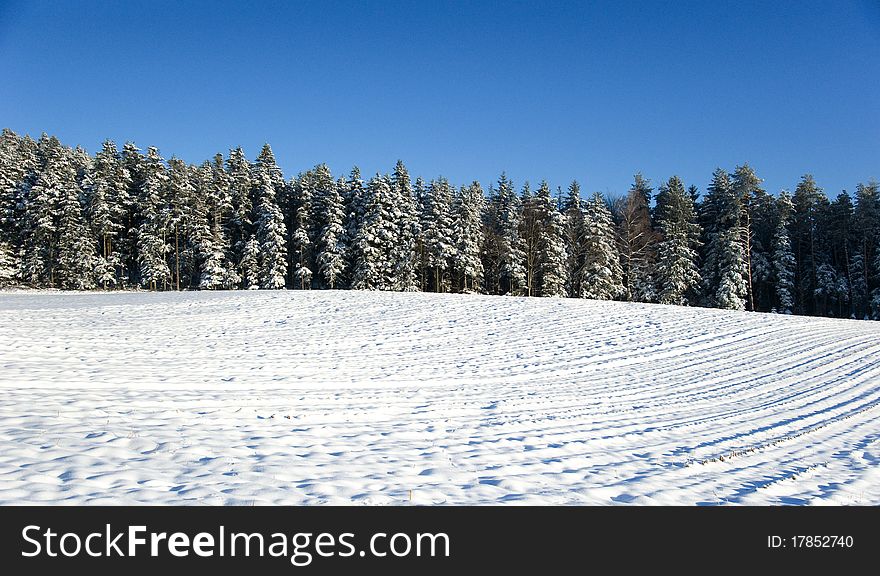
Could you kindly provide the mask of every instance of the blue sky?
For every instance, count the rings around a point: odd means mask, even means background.
[[[814,2],[428,2],[258,2],[256,8],[245,2],[49,2],[0,0],[0,124],[23,134],[47,132],[93,153],[105,138],[158,146],[163,154],[196,163],[240,144],[252,159],[264,142],[270,142],[287,177],[324,161],[339,175],[358,163],[365,174],[390,171],[401,157],[414,175],[445,176],[458,185],[478,178],[486,187],[505,169],[518,185],[546,178],[554,187],[578,178],[585,191],[624,193],[637,170],[657,184],[675,173],[704,190],[714,168],[750,162],[771,192],[793,188],[802,174],[810,171],[830,195],[880,175],[880,5],[877,0]]]

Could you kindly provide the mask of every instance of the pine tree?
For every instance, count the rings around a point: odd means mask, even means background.
[[[459,285],[460,292],[481,292],[483,273],[483,265],[480,253],[483,242],[483,213],[485,209],[485,197],[479,182],[475,181],[469,186],[462,187],[454,200],[454,212],[453,235],[455,243],[454,267],[460,280]]]
[[[123,260],[120,256],[120,247],[116,240],[124,234],[128,207],[131,203],[129,196],[131,178],[113,141],[108,140],[103,143],[102,150],[96,154],[86,193],[86,214],[90,224],[92,233],[97,241],[97,250],[95,276],[98,283],[104,289],[117,285],[122,274]]]
[[[239,268],[242,284],[245,289],[251,290],[260,288],[261,280],[261,251],[260,244],[255,235],[249,238],[245,243]]]
[[[36,155],[37,175],[32,184],[26,185],[26,194],[24,198],[24,211],[22,215],[22,239],[19,259],[20,267],[19,278],[32,286],[55,286],[54,274],[57,260],[57,239],[60,198],[65,187],[74,185],[75,175],[62,146],[57,139],[43,134],[37,146]]]
[[[540,267],[539,273],[540,279],[540,294],[544,297],[566,297],[568,281],[568,256],[565,243],[566,227],[565,217],[561,214],[555,201],[551,198],[548,184],[545,180],[539,188],[536,197],[538,203],[539,217],[541,224],[540,242],[538,247]]]
[[[36,166],[35,147],[32,140],[20,137],[9,129],[3,129],[0,139],[0,285],[8,285],[13,283],[17,277],[19,265],[18,256],[22,234],[24,200],[31,181],[35,176],[34,171]]]
[[[498,230],[501,240],[499,259],[501,277],[499,283],[501,293],[513,295],[522,295],[526,286],[525,255],[523,242],[520,235],[521,207],[519,198],[514,190],[513,183],[502,172],[496,191],[498,208],[497,212]]]
[[[449,291],[450,281],[448,274],[452,259],[455,255],[455,241],[453,235],[453,222],[451,213],[452,205],[452,192],[450,184],[446,179],[442,177],[436,180],[432,180],[428,189],[422,221],[423,240],[425,244],[426,260],[426,265],[433,275],[433,288],[435,292]]]
[[[350,173],[342,191],[343,203],[345,215],[343,244],[349,248],[346,252],[346,263],[344,268],[347,272],[345,282],[350,286],[353,281],[353,275],[356,267],[357,251],[355,245],[357,235],[362,226],[365,210],[365,202],[366,192],[359,168],[355,165]]]
[[[778,209],[778,220],[773,242],[773,267],[775,278],[775,289],[777,300],[778,311],[785,314],[791,314],[794,304],[794,284],[796,263],[792,250],[788,232],[794,207],[790,195],[784,191],[779,194],[777,201]]]
[[[565,218],[565,237],[567,252],[567,294],[571,297],[578,297],[580,293],[580,283],[581,271],[584,261],[584,256],[582,243],[584,232],[584,219],[580,196],[580,185],[575,179],[568,187],[567,195],[562,207],[563,214]]]
[[[718,167],[713,175],[706,200],[703,204],[709,226],[707,236],[706,254],[703,269],[704,292],[708,305],[724,309],[745,310],[748,293],[748,267],[742,237],[742,206],[726,171]]]
[[[399,223],[397,232],[398,242],[394,249],[392,256],[392,265],[394,272],[394,289],[400,291],[419,291],[418,271],[419,265],[419,258],[417,240],[421,232],[420,227],[419,209],[408,172],[403,162],[399,159],[392,175],[391,184],[392,194],[399,213],[398,219]]]
[[[261,289],[285,289],[288,262],[287,253],[286,229],[282,213],[276,202],[276,190],[271,173],[264,164],[258,164],[253,175],[257,208],[255,214],[257,228],[255,236],[259,249],[258,272],[258,284]]]
[[[858,184],[856,191],[856,201],[853,215],[854,257],[859,259],[859,268],[853,278],[853,289],[859,291],[859,297],[855,312],[860,318],[868,315],[867,295],[875,292],[880,295],[880,184],[872,180],[867,184]]]
[[[168,230],[169,244],[169,253],[172,258],[172,266],[168,266],[173,272],[173,279],[174,289],[179,291],[181,286],[181,251],[191,224],[191,207],[193,203],[192,197],[194,192],[194,187],[190,179],[190,169],[184,161],[173,157],[168,163],[169,169],[168,174],[167,199],[164,211],[164,218]]]
[[[62,289],[85,290],[94,288],[94,245],[83,217],[83,207],[80,200],[82,190],[76,183],[76,175],[72,157],[68,157],[66,171],[59,182],[58,197],[58,227],[57,254],[58,260],[56,278]]]
[[[679,177],[673,176],[661,187],[657,198],[656,217],[661,236],[658,248],[657,279],[659,290],[659,302],[664,304],[687,305],[694,301],[701,281],[697,264],[700,233],[700,228],[696,221],[696,216],[691,195],[685,192],[684,186]]]
[[[622,296],[624,292],[621,267],[619,262],[611,213],[605,201],[600,194],[596,193],[591,200],[585,203],[585,215],[584,250],[585,260],[581,275],[581,298],[608,300]]]
[[[736,166],[731,183],[732,190],[740,208],[739,220],[740,224],[740,235],[745,262],[746,299],[748,303],[748,309],[754,311],[755,307],[754,301],[752,255],[752,201],[756,194],[764,193],[760,188],[760,180],[748,164]]]
[[[295,182],[291,183],[290,221],[292,228],[290,247],[293,269],[293,287],[304,290],[311,288],[311,280],[313,275],[312,252],[312,238],[314,234],[313,211],[313,198],[319,188],[325,188],[333,184],[329,171],[321,169],[321,183],[317,182],[318,175],[316,171],[310,171],[300,175]]]
[[[253,217],[254,206],[253,199],[253,184],[250,165],[241,147],[230,150],[226,165],[226,169],[229,179],[229,192],[231,208],[230,216],[227,226],[227,234],[229,238],[231,253],[231,260],[236,264],[238,276],[242,279],[244,289],[252,286],[246,280],[253,271],[245,269],[244,258],[247,244],[251,241],[255,232]]]
[[[155,147],[149,147],[141,169],[141,186],[138,202],[140,221],[138,228],[137,249],[140,281],[143,286],[156,291],[160,286],[164,288],[170,277],[170,272],[166,259],[168,248],[166,241],[167,229],[167,218],[166,201],[168,182],[168,177],[164,161]]]
[[[625,286],[625,295],[628,300],[643,302],[653,302],[657,300],[654,273],[657,256],[657,235],[652,227],[650,208],[651,195],[653,191],[648,181],[638,172],[634,178],[634,182],[625,198],[617,204],[619,251]]]
[[[6,241],[0,241],[0,288],[8,287],[14,284],[17,276],[17,268],[12,247]]]
[[[315,245],[318,285],[331,289],[338,288],[344,272],[347,248],[345,244],[345,216],[343,200],[340,190],[344,189],[345,181],[341,179],[336,182],[329,178],[330,174],[329,169],[322,165],[326,171],[326,175],[317,179],[323,183],[317,188],[314,203],[317,238]]]
[[[828,205],[828,200],[811,175],[807,174],[803,176],[792,197],[794,209],[790,230],[791,240],[796,262],[795,279],[795,313],[812,314],[817,313],[819,306],[816,290],[817,282],[817,271],[821,261],[822,242],[818,232],[820,216]]]
[[[390,257],[397,239],[397,227],[393,217],[394,207],[389,178],[377,174],[369,181],[364,198],[364,210],[359,229],[356,233],[353,246],[354,264],[352,288],[360,290],[393,290],[394,284]]]

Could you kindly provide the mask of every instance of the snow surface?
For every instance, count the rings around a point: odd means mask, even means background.
[[[414,504],[880,504],[880,324],[627,303],[480,296],[316,291],[312,292],[86,293],[7,292],[0,295],[0,503]]]

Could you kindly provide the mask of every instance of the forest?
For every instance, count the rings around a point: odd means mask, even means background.
[[[880,186],[874,181],[858,184],[852,196],[844,190],[831,200],[808,173],[791,192],[768,193],[749,164],[714,171],[704,192],[674,176],[656,186],[637,173],[628,192],[612,199],[598,193],[583,195],[578,181],[554,190],[543,180],[534,190],[527,181],[518,187],[504,173],[486,189],[477,181],[458,187],[442,177],[413,180],[401,160],[390,174],[376,174],[365,180],[356,166],[347,176],[335,177],[324,163],[286,180],[267,143],[253,162],[238,147],[196,166],[174,157],[166,160],[155,146],[142,150],[129,141],[121,149],[109,139],[94,156],[44,133],[38,140],[4,129],[0,138],[0,287],[87,290],[343,289],[448,292],[603,299],[861,319],[880,319]]]

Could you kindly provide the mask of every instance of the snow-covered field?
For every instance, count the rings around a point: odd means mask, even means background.
[[[21,292],[0,294],[0,503],[415,504],[880,504],[880,323],[818,319],[606,302],[453,295],[334,292],[132,293],[89,294]]]

